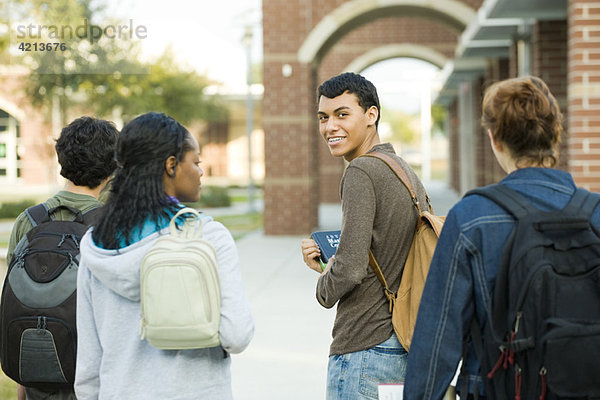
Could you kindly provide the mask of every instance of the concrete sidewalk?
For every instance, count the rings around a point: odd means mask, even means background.
[[[253,310],[256,323],[256,330],[254,339],[246,351],[232,357],[232,379],[235,400],[272,400],[284,398],[288,400],[323,399],[325,394],[327,362],[335,309],[326,310],[318,304],[315,298],[315,286],[318,275],[306,267],[302,260],[300,244],[303,236],[266,236],[258,231],[237,241],[245,287]],[[425,183],[436,214],[445,215],[459,197],[442,182]],[[341,222],[341,209],[339,204],[320,205],[319,213],[320,229],[339,229]]]

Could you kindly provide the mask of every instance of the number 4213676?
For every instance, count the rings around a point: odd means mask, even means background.
[[[18,49],[24,52],[35,51],[49,51],[47,52],[56,51],[66,51],[67,47],[66,43],[61,43],[53,42],[55,43],[47,42],[43,42],[39,43],[35,42],[31,43],[21,42]]]

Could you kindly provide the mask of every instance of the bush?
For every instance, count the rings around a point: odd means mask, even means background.
[[[16,202],[5,202],[0,204],[0,218],[7,219],[14,219],[26,209],[31,206],[38,204],[32,200],[23,200]]]
[[[228,189],[224,187],[212,186],[207,186],[202,189],[199,203],[200,207],[227,207],[231,205],[231,199],[228,192]]]

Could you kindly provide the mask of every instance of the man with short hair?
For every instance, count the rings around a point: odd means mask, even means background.
[[[114,155],[118,131],[112,122],[85,116],[75,120],[63,129],[56,143],[55,147],[61,169],[60,173],[67,181],[65,189],[60,191],[45,202],[49,209],[62,205],[71,207],[79,210],[83,213],[103,205],[98,199],[101,192],[106,186],[116,167]],[[75,394],[72,386],[66,389],[46,390],[19,386],[18,393],[19,399],[36,400],[41,399],[55,399],[76,400]],[[33,226],[24,211],[17,217],[10,236],[6,262],[9,266],[16,246]],[[59,220],[73,219],[73,215],[68,211],[61,209],[53,215]]]
[[[425,190],[417,175],[403,159],[396,155],[392,145],[388,143],[381,144],[377,129],[380,115],[380,107],[376,87],[362,76],[352,73],[345,73],[327,80],[318,89],[318,116],[320,133],[328,145],[332,156],[342,157],[349,162],[341,182],[341,194],[343,218],[340,239],[336,254],[328,263],[324,270],[316,259],[321,253],[312,239],[304,239],[302,245],[304,261],[309,267],[320,274],[316,291],[317,299],[322,306],[330,308],[337,304],[328,368],[327,399],[377,399],[379,384],[404,382],[407,354],[394,333],[391,319],[390,306],[382,285],[369,265],[369,249],[373,252],[391,289],[397,291],[417,222],[417,214],[409,193],[390,168],[379,159],[360,156],[374,152],[383,153],[393,158],[406,172],[421,204],[427,204]]]

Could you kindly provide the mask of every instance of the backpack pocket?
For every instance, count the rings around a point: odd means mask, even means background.
[[[547,384],[552,392],[562,397],[600,397],[600,381],[598,377],[598,360],[600,360],[600,322],[578,321],[570,321],[558,319],[552,319],[545,322],[549,325],[547,333],[542,339],[542,343],[544,366],[547,371]]]
[[[31,328],[24,331],[21,338],[21,345],[19,365],[21,381],[26,382],[42,382],[67,383],[59,360],[55,343],[54,337],[50,331],[46,329]]]
[[[8,360],[15,360],[7,364],[8,370],[4,369],[10,377],[22,384],[34,387],[44,384],[54,384],[65,385],[74,383],[75,365],[75,337],[71,328],[60,319],[41,316],[33,316],[14,319],[8,324],[7,335],[8,339],[4,349]]]

